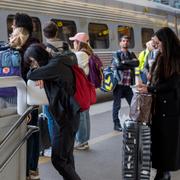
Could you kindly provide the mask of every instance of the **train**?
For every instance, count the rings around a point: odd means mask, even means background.
[[[66,41],[72,46],[72,42],[69,41],[69,37],[73,36],[78,32],[85,32],[89,34],[91,46],[95,52],[101,59],[105,67],[111,63],[112,53],[118,49],[119,49],[119,40],[122,35],[128,35],[130,38],[130,45],[129,49],[137,55],[144,48],[146,43],[151,37],[155,31],[164,26],[168,26],[174,30],[176,34],[180,37],[180,10],[169,6],[146,0],[110,0],[56,0],[25,0],[21,1],[11,0],[1,0],[0,3],[0,41],[8,41],[8,37],[12,32],[12,28],[11,28],[14,15],[18,12],[29,14],[32,18],[34,27],[33,32],[33,36],[37,37],[41,42],[45,42],[45,38],[43,37],[42,30],[45,23],[51,20],[57,24],[59,31],[58,35],[61,40]]]

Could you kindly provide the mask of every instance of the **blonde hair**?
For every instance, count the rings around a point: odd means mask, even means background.
[[[9,39],[9,43],[11,47],[18,49],[20,49],[25,43],[29,37],[29,33],[25,28],[21,27],[16,27],[18,28],[15,28]]]

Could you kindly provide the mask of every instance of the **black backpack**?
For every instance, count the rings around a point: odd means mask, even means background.
[[[63,46],[62,47],[58,47],[62,49],[62,52],[54,46],[52,44],[48,43],[47,42],[46,47],[50,48],[51,49],[55,52],[58,53],[59,52],[64,53],[65,51],[69,51],[69,46],[67,42],[63,42]]]

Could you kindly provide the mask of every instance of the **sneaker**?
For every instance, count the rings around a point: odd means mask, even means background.
[[[79,150],[88,150],[89,149],[89,145],[88,142],[84,142],[86,143],[80,143],[75,146],[74,149]]]
[[[29,179],[32,180],[40,180],[40,178],[38,170],[37,171],[29,170]]]

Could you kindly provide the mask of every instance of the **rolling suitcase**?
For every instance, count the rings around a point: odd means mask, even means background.
[[[147,95],[135,93],[133,97],[132,102],[130,108],[130,116],[131,120],[127,120],[124,122],[123,135],[123,162],[122,167],[123,180],[149,180],[150,178],[151,162],[151,133],[149,125],[150,115],[150,109],[152,101],[152,97],[150,95],[146,94]]]
[[[43,157],[45,149],[47,149],[51,147],[50,136],[48,126],[47,118],[42,112],[39,116],[38,120],[38,124],[40,131],[40,155],[42,155]]]
[[[123,135],[123,179],[126,180],[149,180],[150,178],[151,161],[150,160],[150,151],[151,143],[150,128],[148,125],[140,123],[131,120],[127,120],[124,122]]]

